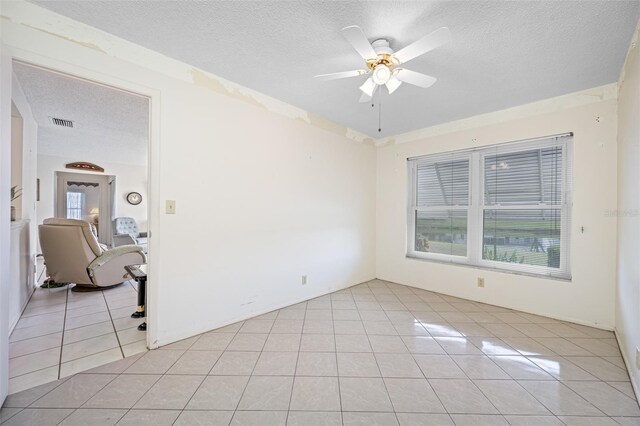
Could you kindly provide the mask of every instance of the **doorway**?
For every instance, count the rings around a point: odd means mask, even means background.
[[[37,226],[50,217],[82,220],[94,225],[102,251],[112,246],[113,220],[119,217],[134,218],[141,234],[149,230],[149,166],[151,109],[149,97],[101,83],[14,60],[14,93],[21,92],[23,108],[37,127],[37,142],[29,163],[23,158],[25,169],[33,184],[24,179],[24,198],[33,200],[34,215],[32,222],[35,228],[31,235],[37,240]],[[137,328],[145,320],[153,329],[153,319],[131,317],[137,309],[137,283],[127,279],[124,269],[119,277],[125,282],[113,288],[87,293],[71,293],[74,284],[61,283],[59,287],[43,288],[41,280],[30,288],[31,298],[25,309],[18,309],[19,319],[9,338],[9,360],[8,389],[10,394],[146,351],[148,347],[148,332]],[[75,161],[99,164],[103,172],[72,172],[66,165]],[[40,247],[35,243],[32,254],[41,253]],[[129,197],[133,192],[138,198]]]
[[[115,217],[114,200],[116,181],[116,175],[94,175],[81,173],[63,172],[56,172],[56,188],[55,207],[56,217],[68,219],[84,220],[94,225],[100,243],[112,246],[112,221]]]

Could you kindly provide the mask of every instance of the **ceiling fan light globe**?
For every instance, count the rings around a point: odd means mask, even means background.
[[[383,85],[387,83],[391,76],[391,70],[385,64],[379,64],[374,68],[372,77],[374,82],[379,85]]]
[[[392,76],[386,84],[387,89],[389,94],[392,94],[402,83],[401,81],[396,78],[398,77]]]
[[[373,94],[377,86],[372,77],[371,77],[366,80],[362,86],[360,86],[360,90],[366,94],[370,97],[374,95]]]

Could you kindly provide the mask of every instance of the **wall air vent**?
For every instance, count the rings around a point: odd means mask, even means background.
[[[52,117],[48,117],[53,125],[71,128],[75,127],[73,121],[59,118]]]

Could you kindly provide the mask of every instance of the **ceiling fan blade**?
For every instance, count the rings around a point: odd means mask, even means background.
[[[401,63],[405,63],[416,57],[424,54],[447,43],[451,40],[451,33],[447,27],[442,27],[437,30],[423,37],[418,40],[394,53],[395,58],[399,60]]]
[[[352,77],[364,75],[370,71],[364,70],[353,70],[351,71],[339,72],[335,73],[323,74],[314,76],[314,78],[325,81]]]
[[[377,85],[376,85],[371,96],[366,93],[362,93],[362,94],[359,100],[360,103],[365,103],[371,101],[377,90],[379,86]]]
[[[377,58],[377,55],[361,28],[357,26],[349,26],[342,29],[342,33],[345,38],[354,48],[363,59],[373,59]]]
[[[433,77],[406,69],[400,69],[396,75],[397,79],[403,82],[425,88],[432,86],[437,80],[435,77]]]

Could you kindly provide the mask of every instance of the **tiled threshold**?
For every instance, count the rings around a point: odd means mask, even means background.
[[[9,396],[0,412],[2,426],[27,424],[160,425],[404,425],[640,425],[640,411],[614,336],[610,332],[375,280],[244,321]]]
[[[10,337],[9,352],[9,394],[14,393],[98,366],[103,365],[146,350],[146,333],[136,329],[142,320],[130,318],[130,314],[136,310],[137,294],[135,283],[128,281],[118,287],[102,291],[80,293],[71,291],[71,286],[52,289],[37,288],[28,303],[20,319]]]

